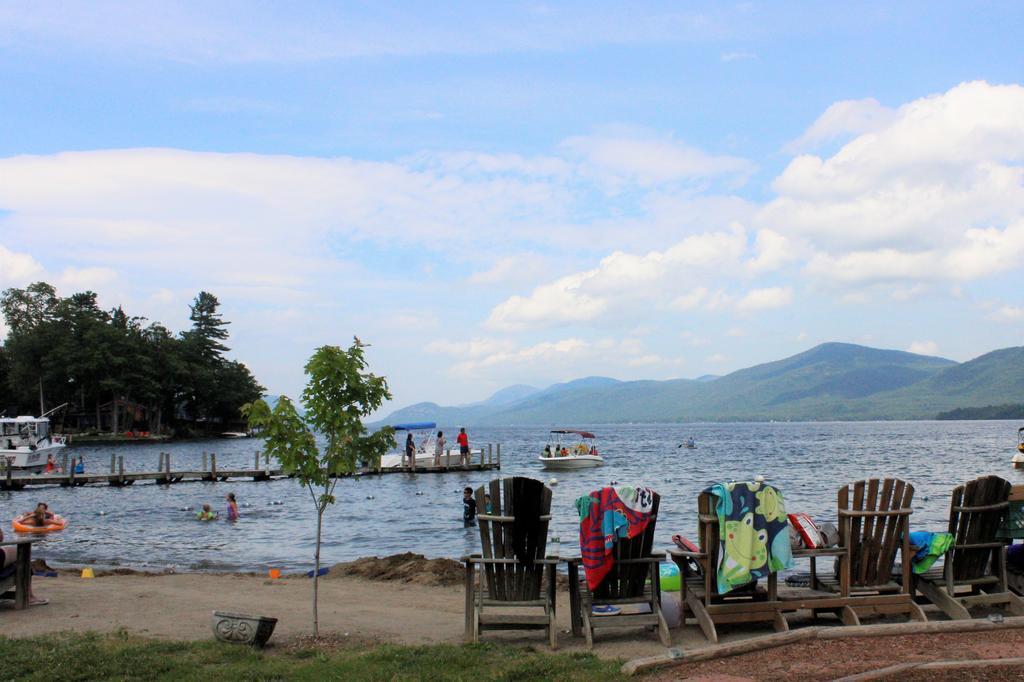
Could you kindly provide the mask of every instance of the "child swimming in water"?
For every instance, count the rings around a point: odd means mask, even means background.
[[[204,504],[201,511],[197,515],[197,519],[201,521],[209,521],[217,519],[217,514],[213,512],[209,504]]]
[[[237,521],[239,517],[238,507],[236,500],[235,493],[227,493],[226,500],[227,498],[227,519],[230,521]]]

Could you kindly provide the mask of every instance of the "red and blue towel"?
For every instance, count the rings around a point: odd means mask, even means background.
[[[594,591],[612,569],[614,561],[611,551],[618,538],[629,539],[642,534],[650,521],[654,497],[654,492],[648,488],[621,487],[605,487],[577,499],[576,505],[580,518],[580,544],[582,560],[589,588]]]

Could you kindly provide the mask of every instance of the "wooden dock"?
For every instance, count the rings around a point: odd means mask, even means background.
[[[161,452],[156,470],[141,472],[126,472],[124,466],[124,455],[111,455],[109,473],[74,473],[77,462],[73,457],[69,462],[65,454],[62,474],[14,475],[9,462],[4,461],[4,475],[0,477],[0,490],[6,491],[21,490],[29,486],[54,485],[69,487],[102,484],[114,487],[130,486],[140,481],[151,481],[158,485],[167,485],[184,482],[266,481],[293,477],[283,469],[270,467],[269,456],[264,456],[261,464],[261,453],[255,452],[253,469],[218,469],[215,453],[202,453],[202,467],[198,470],[172,470],[170,453]],[[464,465],[452,462],[453,457],[448,454],[441,466],[418,466],[413,469],[405,468],[364,468],[342,477],[367,477],[390,474],[433,474],[455,472],[498,470],[501,465],[501,445],[493,446],[489,444],[486,449],[481,451],[479,461]]]

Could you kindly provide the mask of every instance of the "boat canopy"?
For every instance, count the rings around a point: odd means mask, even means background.
[[[575,434],[580,436],[584,438],[592,439],[597,437],[593,433],[585,431],[580,430],[562,429],[557,430],[553,430],[549,433],[556,434]]]
[[[416,422],[414,423],[404,423],[392,425],[392,428],[397,431],[410,431],[432,429],[436,428],[436,422]]]

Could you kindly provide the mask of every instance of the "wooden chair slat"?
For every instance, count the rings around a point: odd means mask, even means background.
[[[876,511],[883,504],[887,504],[887,500],[883,501],[878,501],[878,479],[870,479],[867,484],[863,506],[864,511]],[[868,516],[863,518],[862,524],[862,545],[871,548],[876,546],[876,539],[873,531],[875,527],[875,517]],[[860,564],[858,573],[855,579],[855,583],[864,584],[868,582],[869,576],[874,570],[873,562],[864,561]],[[879,519],[877,525],[878,529],[882,530],[883,519]]]
[[[850,537],[852,545],[849,549],[851,560],[851,584],[858,584],[858,577],[860,574],[860,566],[863,559],[861,549],[861,540],[862,518],[854,516],[851,520],[851,528]],[[853,509],[858,510],[863,510],[865,487],[865,481],[859,481],[854,484],[853,495]]]

